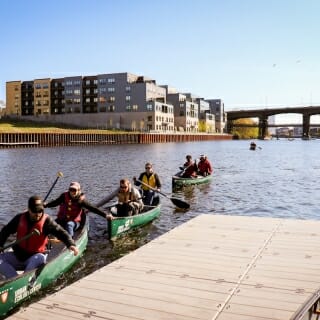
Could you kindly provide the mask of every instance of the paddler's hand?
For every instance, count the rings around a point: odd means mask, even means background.
[[[107,214],[106,217],[107,220],[113,220],[114,218],[115,217],[111,214]]]
[[[77,247],[72,245],[72,247],[71,245],[68,249],[71,251],[73,251],[75,257],[76,256],[77,256],[79,252],[78,248]]]

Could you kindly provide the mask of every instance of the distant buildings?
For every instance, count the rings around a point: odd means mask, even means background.
[[[36,79],[31,81],[11,81],[6,83],[6,115],[34,120],[73,124],[78,126],[153,132],[171,132],[180,131],[193,133],[202,132],[216,132],[223,133],[225,120],[224,103],[220,100],[207,100],[195,96],[190,93],[180,93],[171,87],[157,85],[155,80],[143,76],[139,76],[128,73],[113,73],[111,74],[101,74],[93,76],[77,76],[73,77]]]

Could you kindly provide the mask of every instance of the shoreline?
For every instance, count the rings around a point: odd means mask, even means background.
[[[60,130],[62,131],[50,132],[0,132],[0,148],[14,148],[47,147],[68,146],[91,145],[127,144],[142,144],[159,143],[182,142],[195,142],[221,140],[232,140],[232,135],[224,134],[214,134],[198,133],[194,134],[182,133],[136,133],[132,132],[128,133],[123,132],[119,133],[112,133],[108,132],[100,133],[104,130],[72,130],[68,132],[63,132],[66,130]]]

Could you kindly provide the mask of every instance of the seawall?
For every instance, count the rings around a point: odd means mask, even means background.
[[[150,133],[102,133],[86,132],[84,133],[0,133],[0,148],[13,148],[48,147],[66,146],[85,145],[97,145],[120,144],[141,144],[158,143],[181,142],[208,141],[215,140],[231,140],[233,135],[223,134],[185,134],[178,133],[172,134]]]

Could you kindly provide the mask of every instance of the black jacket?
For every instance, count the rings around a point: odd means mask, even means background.
[[[48,216],[44,222],[43,231],[46,235],[52,234],[64,243],[68,248],[73,245],[75,245],[75,243],[69,234],[49,216]],[[0,247],[3,247],[9,236],[16,233],[18,229],[19,224],[21,215],[25,213],[20,213],[13,218],[8,224],[4,226],[0,232]],[[30,257],[30,253],[28,253],[17,244],[12,247],[15,254],[19,260],[24,261]],[[30,227],[35,223],[28,219],[29,215],[27,214],[28,223]]]

